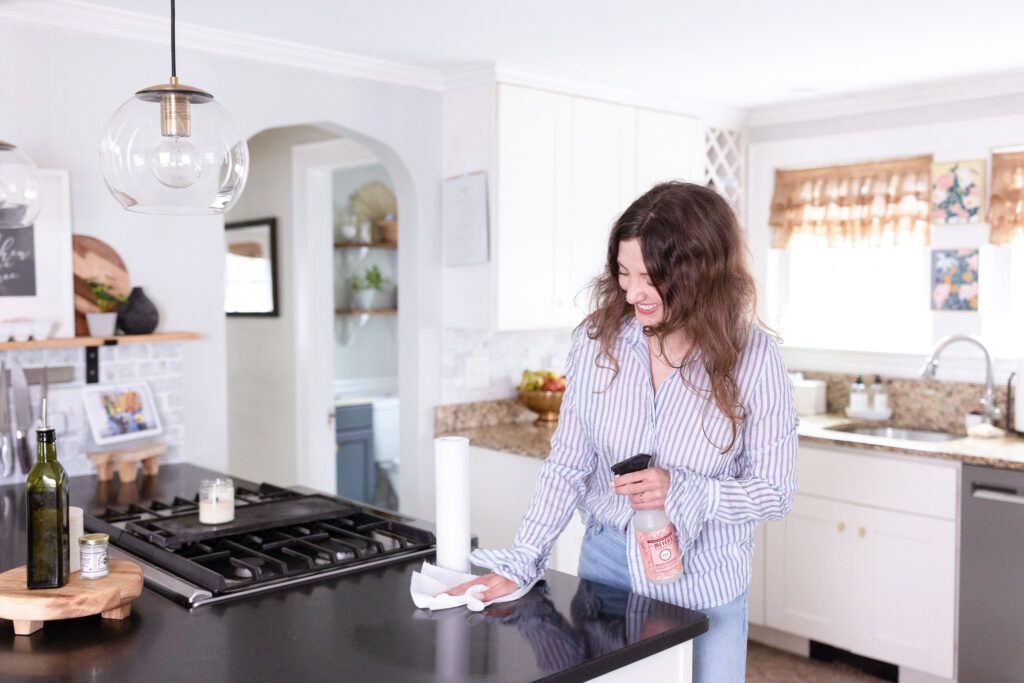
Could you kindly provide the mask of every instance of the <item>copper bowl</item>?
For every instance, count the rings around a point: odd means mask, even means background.
[[[558,421],[560,407],[564,391],[530,391],[518,390],[517,395],[519,402],[528,409],[538,414],[535,424],[548,423],[554,423]]]

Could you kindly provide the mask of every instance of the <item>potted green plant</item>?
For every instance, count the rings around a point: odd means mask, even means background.
[[[359,310],[370,310],[378,307],[377,302],[383,291],[384,285],[390,282],[388,278],[383,277],[378,266],[374,265],[365,270],[362,276],[354,274],[351,281],[354,294],[354,309]]]
[[[84,282],[88,285],[95,299],[100,312],[86,313],[86,318],[90,336],[108,337],[115,335],[118,308],[125,301],[126,297],[113,291],[113,286],[109,282],[105,283],[89,278],[84,278]]]

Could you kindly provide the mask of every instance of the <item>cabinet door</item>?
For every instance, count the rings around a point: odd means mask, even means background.
[[[496,289],[497,306],[495,325],[500,330],[565,327],[565,312],[559,302],[567,299],[570,290],[568,213],[571,100],[570,96],[502,84],[499,88],[498,126],[497,229],[491,233],[495,243],[491,252],[497,256]]]
[[[765,550],[766,528],[764,523],[759,523],[755,528],[753,537],[754,543],[754,550],[752,564],[752,574],[748,602],[748,623],[765,625]]]
[[[792,510],[784,520],[766,524],[766,622],[767,626],[844,648],[848,647],[850,632],[850,616],[852,588],[851,545],[852,505],[796,494]]]
[[[374,499],[375,485],[375,463],[373,445],[373,429],[355,429],[336,432],[336,453],[337,495],[354,500],[373,503]]]
[[[508,548],[512,546],[522,520],[529,507],[542,460],[511,453],[470,446],[470,529],[477,536],[479,548]]]
[[[851,650],[860,654],[920,670],[946,678],[953,678],[956,551],[956,531],[955,522],[857,506],[855,512],[853,544],[855,561]]]
[[[705,159],[704,127],[701,120],[662,112],[641,109],[637,111],[636,162],[636,194],[642,194],[659,182],[678,180],[703,184]]]
[[[570,222],[569,252],[563,262],[570,268],[570,286],[559,301],[565,312],[567,325],[576,326],[588,312],[589,294],[586,290],[592,279],[603,271],[607,258],[607,245],[612,224],[635,198],[636,128],[636,108],[581,98],[572,98],[572,137],[569,204]]]

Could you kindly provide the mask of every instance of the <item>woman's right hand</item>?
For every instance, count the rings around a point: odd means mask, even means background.
[[[455,596],[463,595],[470,586],[482,585],[486,586],[486,591],[477,594],[477,598],[483,602],[487,602],[512,593],[520,588],[515,582],[497,573],[491,573],[458,585],[444,592],[450,595]]]

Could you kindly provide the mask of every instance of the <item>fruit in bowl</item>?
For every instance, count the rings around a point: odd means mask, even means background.
[[[518,401],[528,409],[538,414],[535,424],[552,423],[557,422],[562,398],[565,388],[566,377],[550,371],[524,371],[517,393]]]

